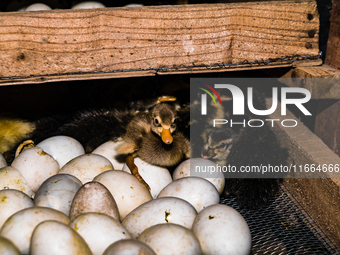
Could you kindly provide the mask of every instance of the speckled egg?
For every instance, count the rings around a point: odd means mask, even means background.
[[[9,217],[2,227],[0,231],[0,235],[5,237],[11,240],[19,249],[22,254],[29,254],[30,241],[33,231],[38,224],[44,221],[49,220],[54,220],[59,221],[65,224],[69,224],[70,220],[65,214],[56,210],[50,208],[38,207],[32,207],[21,210]]]
[[[6,166],[8,167],[1,168],[0,171],[0,190],[3,189],[13,189],[22,191],[30,197],[34,197],[34,193],[23,176],[20,171],[10,166]]]
[[[8,189],[6,190],[1,190],[0,193],[0,229],[8,218],[15,213],[21,210],[27,208],[35,206],[34,205],[32,199],[22,192],[17,190]]]
[[[112,243],[122,239],[127,239],[132,238],[124,226],[118,221],[111,217],[105,214],[97,213],[84,213],[76,217],[70,222],[69,226],[75,230],[80,234],[89,246],[93,254],[94,255],[102,255],[106,248]]]
[[[111,193],[105,186],[98,182],[88,182],[79,189],[74,197],[71,207],[70,212],[70,218],[72,219],[76,217],[81,214],[88,212],[93,212],[102,213],[110,216],[119,221],[120,219],[119,214],[118,207]]]
[[[180,225],[169,223],[164,224],[159,224],[146,229],[140,235],[137,239],[143,242],[150,246],[158,255],[185,255],[189,254],[194,255],[201,255],[202,253],[199,241],[192,231]]]
[[[194,207],[189,203],[184,200],[178,198],[168,197],[164,197],[162,198],[158,198],[143,204],[134,210],[129,213],[125,218],[122,223],[134,238],[138,237],[144,230],[154,225],[165,223],[175,223],[190,229],[195,218],[197,213]]]
[[[20,171],[31,188],[33,192],[36,192],[40,186],[45,180],[54,175],[58,173],[59,169],[59,165],[57,161],[50,155],[45,152],[42,148],[37,146],[27,149],[19,154],[19,156],[14,159],[11,165],[13,167]]]
[[[52,156],[59,164],[60,168],[62,168],[66,163],[72,159],[84,154],[85,154],[85,151],[82,145],[75,139],[71,137],[65,136],[54,136],[44,140],[38,144],[36,145],[40,147],[44,150],[44,151]]]
[[[225,178],[222,172],[220,172],[216,171],[210,174],[209,172],[205,172],[205,170],[210,168],[211,167],[215,168],[217,165],[213,162],[209,160],[201,158],[191,158],[193,159],[188,159],[184,161],[177,167],[173,173],[173,180],[176,180],[185,177],[193,176],[194,177],[198,177],[206,179],[212,183],[215,186],[219,193],[221,195],[224,189],[225,183]]]
[[[71,175],[65,174],[58,174],[49,178],[45,181],[41,185],[35,195],[34,202],[36,206],[53,208],[54,209],[60,211],[69,216],[69,214],[72,202],[75,195],[78,190],[82,185],[81,181],[75,177]]]
[[[118,206],[120,216],[120,220],[123,220],[127,214],[142,204],[153,199],[148,189],[142,184],[132,175],[122,171],[112,170],[114,171],[108,171],[101,174],[94,178],[94,181],[100,182],[102,184],[110,191],[114,198]]]
[[[60,169],[59,174],[70,174],[76,177],[84,184],[84,183],[92,181],[94,177],[106,171],[112,170],[114,169],[112,165],[109,160],[102,156],[94,154],[84,154],[73,159],[66,164]]]
[[[251,238],[251,234],[247,223],[240,213],[231,207],[221,204],[210,206],[202,210],[197,216],[193,224],[192,229],[200,242],[203,254],[213,254],[220,255],[218,254],[235,255],[250,255],[252,245]]]
[[[174,181],[167,186],[159,193],[158,197],[177,197],[182,199],[188,202],[195,207],[196,211],[199,212],[203,209],[211,205],[220,203],[220,198],[217,190],[213,184],[205,179],[200,178],[196,177],[186,177]]]
[[[149,185],[151,194],[153,198],[157,198],[158,195],[160,191],[170,183],[172,182],[172,178],[167,168],[160,167],[158,166],[152,165],[139,158],[135,158],[134,163],[138,168],[139,173],[147,184]],[[122,170],[131,174],[129,167],[125,164]]]
[[[30,251],[30,255],[70,255],[80,254],[83,255],[93,255],[90,249],[82,237],[74,230],[67,225],[63,223],[56,221],[51,220],[47,220],[37,225],[33,232],[31,240]]]

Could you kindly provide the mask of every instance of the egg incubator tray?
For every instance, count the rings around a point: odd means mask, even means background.
[[[314,221],[294,200],[285,188],[281,187],[279,195],[271,201],[268,206],[259,210],[251,210],[241,209],[238,205],[235,197],[221,200],[221,203],[233,207],[244,217],[248,224],[252,235],[252,255],[269,254],[274,255],[300,255],[304,254],[309,255],[340,254],[329,238],[324,234]]]

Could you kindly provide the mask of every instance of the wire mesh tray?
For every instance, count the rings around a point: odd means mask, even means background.
[[[221,203],[233,207],[244,217],[248,224],[252,235],[252,255],[262,254],[289,255],[298,255],[303,254],[310,255],[339,254],[339,252],[331,241],[322,231],[313,220],[294,200],[285,188],[281,187],[280,191],[276,198],[271,201],[266,207],[259,210],[253,210],[241,209],[238,205],[235,197],[221,200]]]

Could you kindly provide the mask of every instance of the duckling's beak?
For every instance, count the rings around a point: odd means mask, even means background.
[[[170,129],[167,129],[163,128],[161,135],[162,141],[167,144],[171,144],[173,142],[173,138],[171,134]]]

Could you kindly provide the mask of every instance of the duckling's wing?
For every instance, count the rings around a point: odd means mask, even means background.
[[[49,137],[57,135],[64,135],[72,137],[80,142],[88,152],[90,152],[103,143],[121,136],[125,133],[127,123],[133,118],[133,113],[129,111],[120,111],[113,109],[101,109],[97,110],[90,110],[79,113],[72,117],[72,120],[61,124],[57,117],[41,120],[37,124],[37,128],[33,135],[32,140],[37,143]]]

